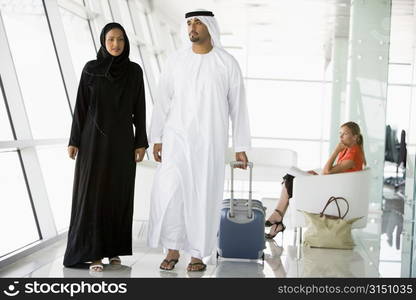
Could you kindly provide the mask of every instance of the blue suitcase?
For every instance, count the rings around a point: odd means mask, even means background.
[[[234,166],[240,162],[230,162],[231,172],[231,199],[227,199],[223,200],[218,238],[218,246],[217,257],[245,259],[257,259],[262,258],[264,261],[265,237],[265,209],[260,200],[252,200],[252,173],[253,163],[249,161],[248,166],[250,171],[249,192],[249,199],[234,199]]]

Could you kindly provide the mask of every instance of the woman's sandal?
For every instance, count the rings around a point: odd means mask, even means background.
[[[160,264],[160,269],[163,270],[173,270],[176,264],[178,263],[178,259],[173,259],[169,260],[165,259],[162,262],[161,266]],[[162,267],[162,265],[164,262],[168,265],[166,267]],[[169,267],[170,266],[172,267]]]
[[[89,270],[92,272],[102,272],[104,268],[103,264],[101,263],[91,263],[89,267]]]
[[[207,265],[202,262],[197,262],[193,263],[189,263],[188,266],[187,271],[190,272],[198,272],[205,271],[207,266]],[[193,269],[192,267],[195,266],[202,266],[201,268]]]
[[[121,265],[121,261],[120,257],[116,256],[114,257],[109,258],[109,264],[112,265]]]
[[[278,213],[281,217],[282,218],[281,221],[277,222],[275,222],[273,223],[268,220],[266,220],[265,225],[267,227],[273,226],[275,224],[281,223],[281,222],[283,219],[283,214],[280,210],[276,209],[274,211]]]
[[[284,222],[280,221],[275,223],[272,225],[276,225],[276,227],[273,233],[274,234],[267,233],[266,235],[265,233],[265,238],[268,239],[272,239],[280,232],[282,232],[282,236],[283,234],[283,233],[286,228],[286,226],[282,223]],[[281,229],[280,230],[276,230],[280,227],[278,226],[281,225]]]

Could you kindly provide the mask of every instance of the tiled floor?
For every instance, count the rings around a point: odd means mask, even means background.
[[[300,260],[296,258],[297,248],[293,245],[294,237],[294,230],[286,229],[283,240],[280,235],[272,242],[267,242],[267,248],[265,252],[265,261],[241,261],[221,259],[217,262],[215,256],[207,260],[208,267],[205,272],[186,273],[186,267],[190,257],[183,253],[179,262],[173,271],[165,271],[159,270],[159,265],[163,257],[163,251],[159,249],[149,249],[144,242],[143,233],[134,240],[134,255],[122,257],[122,266],[110,266],[105,259],[104,272],[100,273],[90,274],[88,268],[82,269],[65,268],[62,264],[63,255],[65,250],[66,240],[62,240],[53,245],[43,249],[14,263],[0,270],[0,277],[132,277],[379,277],[377,255],[373,255],[370,249],[371,240],[361,239],[361,235],[368,238],[365,233],[355,232],[355,238],[357,245],[353,251],[303,248]],[[378,251],[375,247],[373,251]]]

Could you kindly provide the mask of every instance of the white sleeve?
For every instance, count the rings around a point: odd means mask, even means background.
[[[172,71],[171,66],[171,60],[169,57],[166,62],[165,67],[162,72],[160,76],[153,107],[151,123],[150,128],[150,134],[149,139],[150,143],[161,143],[162,141],[163,133],[167,117],[169,113],[170,105],[172,100],[173,94],[173,84],[171,74]]]
[[[249,120],[248,110],[246,101],[246,97],[244,85],[244,82],[241,71],[236,60],[235,62],[234,60],[232,69],[230,73],[230,85],[228,94],[228,98],[229,110],[232,123],[233,147],[235,152],[241,152],[249,150],[251,147],[251,138]]]

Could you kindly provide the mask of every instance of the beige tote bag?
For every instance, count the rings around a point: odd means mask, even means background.
[[[347,200],[342,197],[330,197],[321,213],[319,214],[302,211],[305,216],[307,223],[307,229],[304,235],[304,246],[323,248],[346,249],[351,249],[355,246],[351,232],[351,227],[353,223],[362,218],[362,217],[355,218],[348,220],[344,219],[349,210],[349,205]],[[336,203],[338,211],[338,216],[326,215],[325,211],[331,203]],[[338,203],[339,199],[345,202],[347,206],[346,212],[341,216],[340,208]]]

